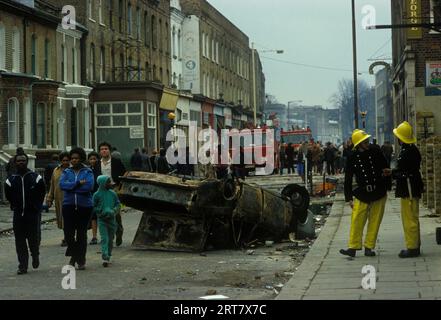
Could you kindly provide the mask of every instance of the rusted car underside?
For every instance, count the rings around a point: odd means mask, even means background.
[[[288,237],[289,233],[294,232],[298,222],[304,222],[308,214],[309,197],[305,189],[296,185],[288,185],[280,195],[233,179],[217,180],[186,180],[180,177],[150,173],[138,172],[130,172],[126,177],[122,178],[122,184],[118,194],[123,204],[144,212],[133,243],[134,247],[146,249],[195,252],[212,249],[221,249],[245,246],[258,240],[267,240],[278,241]]]

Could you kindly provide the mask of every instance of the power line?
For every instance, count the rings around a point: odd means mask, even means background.
[[[332,71],[336,71],[353,72],[353,70],[351,69],[346,69],[331,67],[322,66],[306,64],[290,61],[283,60],[279,59],[272,58],[270,57],[262,56],[263,59],[266,59],[282,63],[299,66],[310,68],[325,70]],[[364,72],[359,72],[360,76],[362,74],[368,74],[368,72],[366,72],[362,71]]]
[[[388,44],[389,44],[390,41],[391,43],[392,38],[392,37],[390,38],[378,49],[369,57],[369,59],[374,58],[372,57],[376,54]]]

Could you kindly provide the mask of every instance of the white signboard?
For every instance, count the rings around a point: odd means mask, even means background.
[[[142,126],[138,126],[140,127],[130,127],[130,139],[144,139],[144,130]]]
[[[182,52],[184,53],[183,60],[183,84],[184,90],[189,90],[193,93],[201,93],[200,78],[200,49],[199,26],[199,18],[195,16],[189,16],[184,19],[183,26],[183,48]]]
[[[426,87],[439,88],[441,88],[441,61],[435,61],[433,62],[427,62],[426,65]]]

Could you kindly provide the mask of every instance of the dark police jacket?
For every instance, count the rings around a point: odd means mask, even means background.
[[[370,203],[378,200],[387,195],[387,184],[386,180],[383,176],[383,169],[387,168],[387,162],[380,150],[376,148],[371,148],[363,152],[357,150],[352,153],[348,159],[345,174],[345,183],[344,187],[345,195],[345,199],[347,202],[352,201],[354,197],[363,202]],[[356,179],[357,187],[353,190],[353,179],[354,175]]]
[[[410,198],[408,187],[408,178],[412,191],[412,198],[421,198],[421,196],[424,191],[424,186],[421,175],[420,171],[421,157],[420,153],[418,149],[415,145],[403,144],[401,148],[399,156],[397,160],[397,168],[393,170],[392,175],[396,182],[396,198]]]
[[[15,215],[22,215],[20,216],[40,214],[46,191],[43,179],[40,175],[30,170],[28,170],[24,175],[14,174],[7,178],[5,185],[5,195]]]

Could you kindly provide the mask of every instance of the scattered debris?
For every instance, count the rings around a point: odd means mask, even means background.
[[[246,251],[247,255],[253,255],[255,252],[255,250],[248,250]]]
[[[200,253],[200,256],[207,257],[207,254],[205,253]]]
[[[207,290],[206,294],[207,296],[216,295],[217,293],[217,291],[213,289],[208,289],[210,290]]]
[[[272,247],[274,243],[274,241],[265,241],[265,246],[268,247]]]
[[[279,288],[279,289],[284,287],[284,285],[280,283],[276,285],[273,287]]]
[[[269,290],[273,290],[275,288],[271,285],[266,285],[265,288]]]
[[[254,279],[256,280],[260,280],[263,278],[260,276],[255,276]]]

